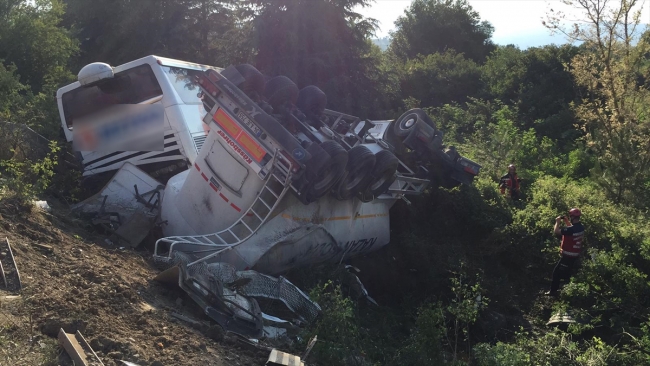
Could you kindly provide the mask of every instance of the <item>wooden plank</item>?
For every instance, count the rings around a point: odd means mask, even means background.
[[[37,243],[32,243],[30,244],[34,246],[38,249],[47,253],[51,253],[54,251],[53,247],[48,245]]]
[[[76,366],[87,366],[89,365],[84,351],[82,347],[74,336],[75,335],[66,334],[62,327],[59,332],[58,339],[59,343],[66,351],[73,361]]]
[[[94,356],[96,362],[97,363],[93,362],[94,364],[98,363],[99,366],[104,366],[103,362],[101,360],[80,332],[77,329],[76,335],[75,333],[76,338],[81,345],[89,352]]]
[[[288,353],[282,352],[276,349],[273,349],[270,354],[268,359],[265,365],[268,366],[303,366],[304,364],[299,356],[293,355]]]
[[[0,274],[2,278],[4,285],[5,289],[8,289],[8,285],[4,271],[4,270],[1,260],[0,262]]]
[[[76,366],[105,366],[80,332],[78,331],[74,334],[69,334],[65,332],[63,328],[61,328],[58,335],[59,344],[64,348],[71,358]],[[93,360],[87,360],[90,355]]]
[[[21,298],[21,296],[19,295],[3,295],[5,296],[0,296],[0,303],[5,302],[10,302],[15,301]]]
[[[22,285],[20,277],[20,275],[11,247],[8,239],[6,236],[5,240],[8,248],[8,255],[14,267],[16,276],[18,289],[16,290],[20,290],[22,289]]]

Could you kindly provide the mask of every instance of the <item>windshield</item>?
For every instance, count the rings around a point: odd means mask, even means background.
[[[150,66],[146,64],[140,66],[118,73],[112,78],[90,87],[80,87],[63,94],[62,99],[64,114],[67,126],[71,129],[75,120],[87,115],[98,112],[113,105],[120,104],[136,104],[162,95],[162,91]]]
[[[185,104],[201,104],[202,102],[197,95],[200,90],[197,85],[193,80],[194,75],[200,72],[198,70],[167,66],[163,66],[162,69],[170,82]]]

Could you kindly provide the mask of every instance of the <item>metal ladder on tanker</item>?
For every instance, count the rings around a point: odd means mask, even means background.
[[[188,236],[171,236],[156,240],[153,259],[169,263],[173,258],[174,248],[182,244],[185,249],[181,252],[191,254],[212,253],[188,263],[188,267],[207,260],[242,243],[255,234],[271,215],[284,196],[291,187],[291,164],[277,149],[273,158],[272,167],[254,201],[238,220],[226,229],[211,234]],[[170,244],[167,253],[163,255],[160,254],[160,243]],[[281,192],[275,191],[272,187],[274,182],[279,183],[282,188]],[[187,246],[195,246],[196,250],[186,251]]]

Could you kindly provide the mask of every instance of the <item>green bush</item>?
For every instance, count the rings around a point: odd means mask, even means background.
[[[303,338],[307,340],[311,339],[314,335],[318,335],[318,340],[312,352],[319,365],[345,365],[350,358],[362,355],[361,345],[354,304],[350,299],[343,296],[340,286],[334,286],[333,282],[329,281],[313,288],[309,294],[310,298],[321,306],[322,311],[316,322],[308,329]]]
[[[426,303],[417,310],[417,317],[410,335],[405,344],[397,353],[393,364],[400,364],[420,366],[439,364],[444,362],[450,364],[465,364],[463,359],[466,349],[471,345],[470,329],[478,318],[480,311],[486,307],[489,301],[482,293],[481,279],[479,275],[474,278],[469,277],[466,272],[467,268],[464,263],[460,264],[450,279],[451,296],[448,300]]]
[[[49,142],[49,151],[42,159],[33,159],[29,157],[20,157],[16,156],[9,159],[0,160],[0,196],[13,196],[23,203],[26,203],[44,192],[50,184],[54,175],[54,168],[58,163],[56,155],[60,149],[55,142]],[[10,149],[11,153],[17,154],[19,152],[14,149]]]
[[[585,340],[574,340],[572,336],[559,330],[555,330],[542,334],[518,333],[513,343],[498,342],[495,346],[483,343],[474,347],[476,365],[481,366],[572,366],[638,365],[642,358],[638,355],[628,353],[607,344],[601,339],[597,337]]]
[[[445,324],[444,311],[440,303],[432,303],[422,306],[418,311],[417,318],[415,322],[416,326],[406,344],[396,355],[394,364],[403,364],[407,365],[420,366],[440,364],[445,360],[443,345],[443,339],[445,335]]]

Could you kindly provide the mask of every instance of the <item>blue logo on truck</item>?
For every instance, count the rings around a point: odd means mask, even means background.
[[[304,159],[305,155],[305,154],[304,150],[296,148],[296,149],[293,150],[293,155],[295,159],[300,160]]]

